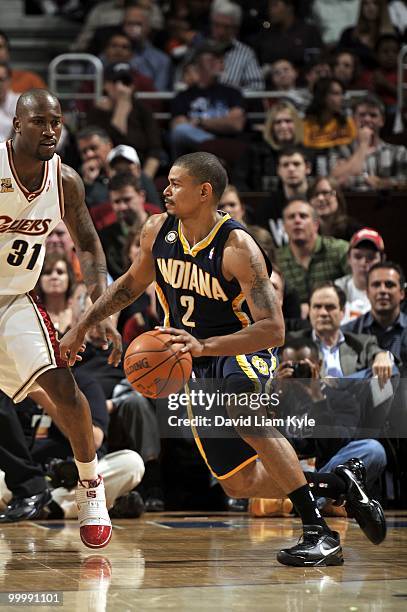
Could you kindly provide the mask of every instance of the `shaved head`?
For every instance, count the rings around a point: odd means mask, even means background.
[[[48,90],[39,88],[26,91],[17,99],[16,114],[13,120],[15,135],[13,141],[15,150],[21,155],[40,161],[46,161],[52,158],[61,135],[62,125],[62,112],[58,98]]]
[[[45,89],[35,88],[27,91],[20,95],[17,102],[16,111],[16,116],[20,117],[25,114],[45,105],[52,106],[60,111],[60,104],[57,97],[49,91]]]

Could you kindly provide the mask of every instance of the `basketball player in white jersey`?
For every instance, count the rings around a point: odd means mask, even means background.
[[[45,310],[36,300],[32,293],[40,274],[45,254],[45,239],[54,227],[63,219],[74,242],[90,297],[94,302],[106,288],[106,265],[104,253],[85,204],[83,182],[74,170],[62,164],[55,150],[61,133],[62,117],[59,100],[47,90],[33,89],[22,94],[18,101],[14,121],[15,139],[0,144],[0,387],[16,404],[28,395],[45,391],[58,409],[58,426],[66,433],[72,447],[80,478],[76,494],[79,511],[80,533],[83,543],[90,548],[101,548],[109,542],[112,529],[106,506],[103,480],[98,474],[89,405],[77,386],[66,363],[61,361],[55,331]],[[99,330],[105,343],[108,337],[113,343],[113,349],[108,361],[117,365],[121,354],[121,338],[108,319]]]

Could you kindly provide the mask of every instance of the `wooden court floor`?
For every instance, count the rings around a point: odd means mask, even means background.
[[[10,593],[36,594],[38,598],[58,591],[64,602],[60,605],[35,605],[34,610],[52,610],[114,612],[161,610],[193,611],[255,611],[316,612],[329,610],[355,612],[407,611],[407,512],[388,513],[388,537],[381,546],[371,545],[354,522],[343,519],[329,519],[330,525],[341,533],[345,559],[345,566],[319,569],[288,568],[277,563],[275,556],[278,549],[294,542],[299,533],[299,521],[295,519],[250,519],[246,515],[181,513],[147,514],[137,520],[116,521],[111,544],[102,551],[94,553],[81,545],[76,522],[23,523],[0,526],[0,612],[29,607],[7,603]]]

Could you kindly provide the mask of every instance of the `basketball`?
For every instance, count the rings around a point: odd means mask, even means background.
[[[167,346],[169,335],[156,330],[141,334],[130,343],[124,358],[124,370],[127,378],[132,386],[145,397],[152,398],[163,398],[168,396],[172,393],[177,393],[189,380],[192,369],[192,358],[189,352],[180,355],[176,353],[183,345],[179,343]]]

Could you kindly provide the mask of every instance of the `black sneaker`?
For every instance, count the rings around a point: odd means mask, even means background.
[[[366,468],[361,460],[353,458],[340,465],[335,468],[334,473],[340,476],[345,482],[347,486],[345,507],[348,513],[353,516],[369,540],[376,545],[380,544],[386,537],[386,521],[382,507],[378,501],[370,498],[366,491]]]
[[[38,494],[25,498],[13,497],[11,501],[6,508],[0,515],[0,523],[9,523],[27,520],[35,520],[43,517],[44,509],[51,500],[51,494],[48,488]]]
[[[138,492],[134,491],[130,491],[127,495],[118,498],[113,507],[108,511],[111,518],[119,519],[132,518],[139,518],[143,514],[145,509],[143,500]]]
[[[312,566],[331,566],[342,565],[344,561],[343,554],[338,533],[334,531],[327,533],[321,525],[304,525],[303,530],[303,535],[298,544],[291,548],[281,550],[277,555],[277,559],[281,564],[293,566],[311,567]]]

